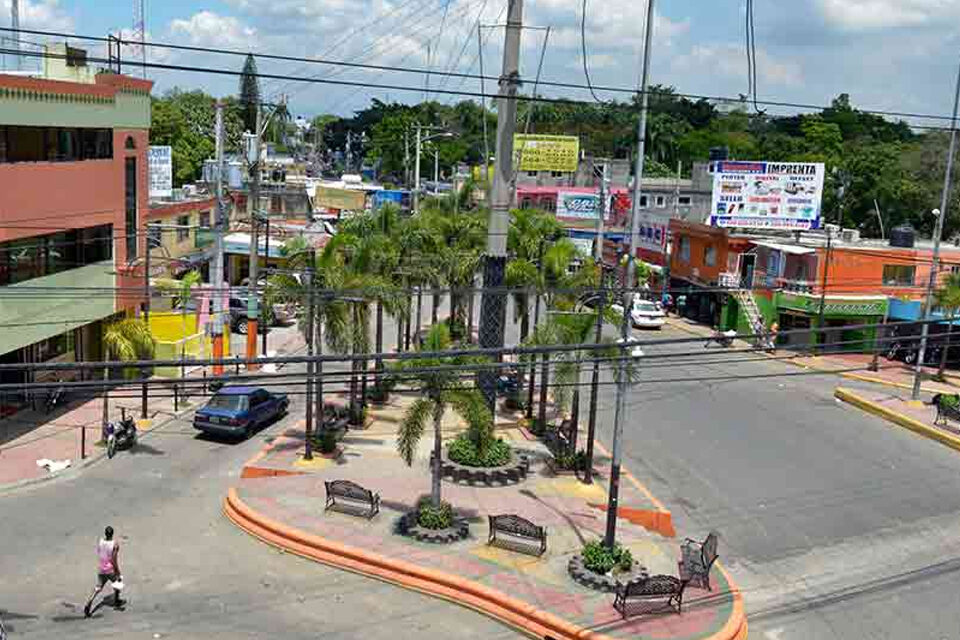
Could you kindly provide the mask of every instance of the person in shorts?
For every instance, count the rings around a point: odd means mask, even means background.
[[[84,610],[85,617],[91,617],[91,607],[94,600],[108,582],[114,589],[114,608],[121,608],[125,602],[121,599],[121,593],[118,585],[122,584],[122,576],[120,571],[119,558],[120,545],[114,538],[114,529],[110,526],[106,526],[103,537],[97,544],[98,572],[97,584],[85,605]]]

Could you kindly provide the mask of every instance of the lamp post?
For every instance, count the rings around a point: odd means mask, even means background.
[[[414,213],[419,213],[419,209],[420,200],[419,196],[420,188],[420,162],[423,143],[436,139],[447,139],[455,137],[454,133],[447,131],[442,131],[431,135],[423,136],[422,131],[425,127],[418,123],[416,127],[415,161],[414,172],[413,198],[414,206]]]

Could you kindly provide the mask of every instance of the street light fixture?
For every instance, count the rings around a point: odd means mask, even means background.
[[[426,136],[422,136],[421,132],[424,127],[417,123],[416,139],[414,189],[413,193],[414,205],[414,212],[419,213],[420,172],[420,163],[422,144],[437,139],[450,139],[456,137],[455,133],[448,131],[443,131]]]

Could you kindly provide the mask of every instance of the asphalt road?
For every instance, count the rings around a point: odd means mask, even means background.
[[[242,444],[198,438],[187,421],[176,421],[145,437],[139,447],[70,477],[0,495],[0,613],[12,640],[18,638],[304,638],[354,638],[379,639],[448,637],[462,639],[515,638],[522,637],[498,623],[464,608],[389,585],[281,553],[238,530],[220,512],[226,489],[237,480],[240,465],[263,444],[264,439],[303,412],[295,404],[290,417]],[[96,577],[95,545],[104,525],[113,525],[122,544],[121,562],[129,605],[123,613],[104,606],[89,620],[83,618],[82,607]]]
[[[644,363],[642,382],[630,390],[625,421],[624,464],[672,510],[679,535],[701,538],[711,529],[721,533],[720,556],[744,589],[753,638],[960,638],[960,454],[835,401],[832,394],[839,379],[832,376],[799,375],[801,368],[760,357],[704,348],[701,342],[646,347],[646,353],[673,356]],[[611,443],[615,389],[609,386],[602,389],[600,431],[602,442]],[[638,337],[654,339],[691,337],[669,327],[660,332],[635,332]],[[680,352],[697,352],[691,358],[676,357]]]

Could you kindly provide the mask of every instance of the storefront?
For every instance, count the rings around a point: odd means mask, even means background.
[[[888,299],[884,296],[827,296],[823,300],[817,295],[779,292],[776,297],[778,317],[781,334],[790,330],[807,330],[819,328],[821,314],[823,319],[823,332],[817,335],[810,333],[794,335],[781,335],[781,345],[798,347],[819,344],[824,351],[870,351],[873,347],[877,331],[873,328],[856,328],[862,325],[874,325],[882,323],[888,312]]]

